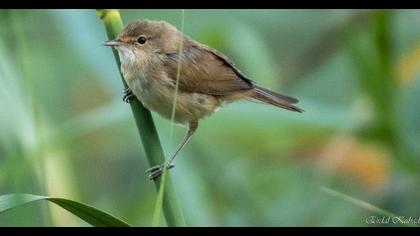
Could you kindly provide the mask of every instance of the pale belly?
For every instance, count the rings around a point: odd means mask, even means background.
[[[167,84],[157,80],[147,80],[143,78],[135,78],[137,79],[126,80],[128,85],[138,99],[147,108],[159,114],[167,119],[171,119],[173,110],[175,89]],[[210,95],[195,93],[184,92],[179,89],[176,98],[176,106],[174,120],[175,122],[184,124],[189,122],[198,120],[213,113],[217,109],[220,104],[218,98]]]

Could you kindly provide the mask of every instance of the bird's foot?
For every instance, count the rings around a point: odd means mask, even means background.
[[[164,162],[164,163],[154,166],[146,170],[146,173],[150,174],[148,176],[150,180],[153,180],[160,176],[163,172],[165,167],[168,170],[174,167],[175,165],[172,163],[168,162]]]
[[[129,103],[131,102],[131,99],[135,97],[135,96],[130,88],[127,88],[123,90],[123,95],[124,93],[123,100],[124,102]]]

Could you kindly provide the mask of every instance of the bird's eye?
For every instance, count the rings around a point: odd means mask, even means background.
[[[144,36],[142,36],[138,38],[137,41],[139,44],[145,44],[147,40]]]

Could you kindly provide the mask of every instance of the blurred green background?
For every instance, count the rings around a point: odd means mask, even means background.
[[[191,226],[367,226],[364,219],[376,213],[321,191],[324,186],[399,215],[419,217],[420,213],[420,43],[420,10],[185,10],[185,33],[229,56],[246,75],[261,85],[297,98],[305,112],[298,114],[247,101],[231,104],[200,123],[200,127],[192,140],[177,158],[175,167],[171,173],[187,224]],[[27,193],[68,198],[86,203],[111,213],[136,226],[150,226],[157,193],[144,172],[148,166],[129,106],[122,102],[122,85],[112,51],[100,44],[107,39],[104,28],[94,10],[0,10],[0,195],[12,193]],[[84,222],[55,205],[39,202],[0,213],[0,226],[88,226]],[[180,28],[182,10],[120,10],[124,24],[136,19],[165,20]],[[185,132],[185,127],[173,126],[174,136],[170,141],[171,123],[153,114],[166,155],[172,154]]]

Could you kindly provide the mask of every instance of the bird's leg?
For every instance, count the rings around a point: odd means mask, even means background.
[[[135,96],[130,88],[127,88],[123,90],[123,95],[124,93],[123,100],[124,102],[129,103],[130,103],[131,100],[134,96],[135,98]]]
[[[150,173],[148,177],[152,180],[160,176],[165,168],[170,169],[174,167],[174,163],[173,165],[174,160],[177,155],[184,147],[191,138],[198,126],[198,122],[196,121],[190,121],[189,124],[187,133],[184,137],[182,141],[177,148],[175,152],[166,164],[168,164],[165,166],[165,162],[158,165],[152,167],[146,170],[146,173]]]
[[[182,141],[179,145],[175,152],[170,159],[169,162],[170,165],[174,166],[173,162],[178,153],[179,153],[191,138],[194,133],[198,127],[198,122],[196,121],[190,121],[189,124],[187,133],[184,137]]]

